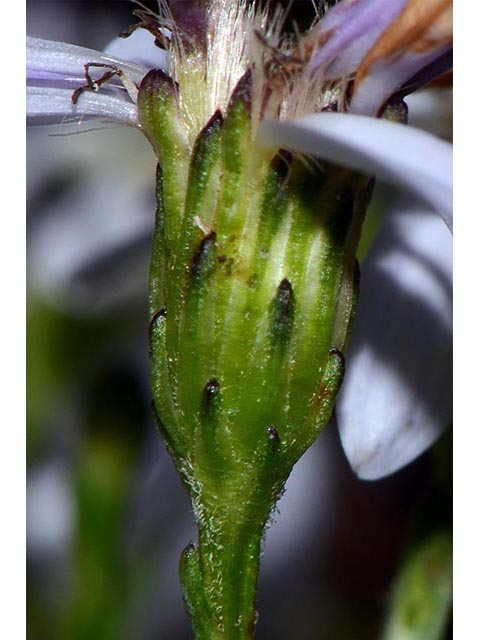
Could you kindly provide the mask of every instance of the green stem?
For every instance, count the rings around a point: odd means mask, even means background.
[[[188,546],[183,555],[180,572],[185,600],[197,640],[208,640],[216,638],[239,640],[253,638],[256,617],[255,604],[262,537],[271,507],[271,493],[257,482],[253,482],[249,495],[245,495],[246,486],[241,491],[241,495],[228,497],[214,494],[202,504],[198,518],[199,540],[198,547]]]

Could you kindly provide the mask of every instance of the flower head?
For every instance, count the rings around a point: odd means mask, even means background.
[[[114,46],[117,55],[34,39],[28,40],[27,105],[29,115],[63,117],[96,116],[139,127],[149,134],[139,111],[136,95],[151,66],[164,69],[171,78],[185,143],[192,150],[197,136],[217,111],[226,112],[238,81],[250,71],[252,127],[259,147],[303,153],[374,175],[414,194],[451,224],[451,150],[448,144],[422,132],[372,116],[387,115],[390,99],[428,82],[448,65],[451,55],[451,2],[447,0],[344,0],[317,20],[303,38],[284,34],[281,10],[259,10],[244,1],[229,2],[211,0],[206,16],[205,39],[192,37],[195,47],[175,28],[162,2],[160,7],[158,29],[164,35],[168,50],[154,49],[152,36],[138,29],[129,44],[149,37],[149,60],[124,61],[117,42]],[[401,393],[406,386],[399,380],[389,416],[381,409],[385,374],[365,364],[365,358],[355,348],[347,367],[345,390],[340,402],[339,422],[346,451],[360,475],[371,478],[386,475],[419,454],[448,422],[448,411],[431,411],[428,418],[412,409],[412,395]],[[364,311],[360,305],[359,325],[375,335],[386,335],[381,316],[385,313],[385,299],[379,301],[379,316],[362,323]],[[426,370],[439,366],[436,358],[438,342],[431,340],[421,358]],[[397,272],[392,288],[406,285],[404,256],[396,263],[394,252],[390,268]],[[395,313],[389,320],[389,340],[401,341],[402,332],[396,330],[401,316]],[[398,348],[389,365],[389,372],[402,365],[407,352]],[[431,325],[423,323],[424,315],[418,325],[418,341],[431,332]],[[362,404],[351,390],[362,388],[369,401]],[[436,381],[438,394],[448,385],[448,375]],[[414,250],[421,261],[425,256],[425,246],[419,243]],[[405,454],[397,456],[390,442],[400,449],[406,441]],[[435,325],[441,316],[428,310],[427,315]],[[85,64],[93,79],[86,91]],[[358,384],[369,372],[368,390]],[[421,305],[413,306],[411,314],[422,313]],[[72,90],[82,90],[73,104]],[[110,71],[108,83],[101,79]]]

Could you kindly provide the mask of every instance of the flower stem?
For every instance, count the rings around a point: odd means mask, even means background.
[[[244,495],[221,507],[216,498],[204,514],[199,526],[199,547],[188,546],[182,557],[180,572],[185,602],[198,640],[217,638],[236,640],[253,638],[256,615],[255,604],[261,540],[271,504],[264,491],[257,487],[250,499]]]

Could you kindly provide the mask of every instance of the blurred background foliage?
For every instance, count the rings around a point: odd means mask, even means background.
[[[176,568],[180,552],[195,535],[189,504],[151,418],[148,363],[146,291],[150,232],[154,219],[153,181],[155,162],[146,142],[135,132],[118,128],[99,129],[82,135],[71,135],[72,127],[61,123],[52,127],[32,127],[27,134],[28,217],[27,366],[27,565],[28,637],[32,640],[185,640],[192,637],[181,600]],[[451,431],[419,459],[390,478],[373,483],[358,481],[348,466],[333,422],[295,469],[275,517],[276,524],[267,532],[259,586],[258,639],[296,640],[443,640],[451,636]],[[132,23],[130,2],[29,0],[27,4],[27,33],[100,49]],[[388,193],[380,191],[368,220],[367,239],[372,237]],[[293,15],[300,25],[307,24],[313,8],[308,0],[294,3]]]

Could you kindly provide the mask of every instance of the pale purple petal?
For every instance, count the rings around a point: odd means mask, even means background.
[[[84,65],[90,62],[111,64],[125,72],[135,84],[139,84],[148,71],[148,68],[111,55],[75,45],[28,37],[26,58],[27,62],[27,82],[34,85],[37,80],[60,80],[70,83],[74,86],[80,86],[85,84],[85,74]]]
[[[401,11],[407,0],[354,0],[350,2],[344,0],[328,11],[326,15],[306,38],[313,43],[319,42],[328,35],[328,39],[313,56],[308,67],[313,73],[321,69],[325,78],[332,78],[350,75],[357,69],[365,55],[371,48],[379,37]]]
[[[137,125],[138,121],[136,104],[136,87],[149,69],[110,55],[73,45],[32,38],[27,38],[27,117],[51,118],[65,118],[85,116],[100,117],[130,125]],[[114,78],[97,92],[85,91],[79,96],[76,105],[72,103],[73,89],[86,85],[85,70],[84,65],[88,63],[111,64],[125,73],[122,79]],[[94,78],[101,77],[106,70],[102,68],[92,68],[91,73]]]
[[[27,114],[28,118],[77,118],[81,116],[88,116],[107,119],[113,121],[133,126],[138,126],[138,115],[136,105],[124,98],[102,93],[84,92],[75,106],[72,102],[72,90],[58,88],[27,86],[26,100]]]
[[[167,52],[155,45],[152,34],[143,29],[138,29],[126,38],[116,38],[109,43],[105,50],[105,54],[121,59],[133,62],[147,69],[159,68],[164,70],[168,70],[168,61]]]
[[[373,174],[387,183],[406,189],[420,198],[436,210],[451,230],[452,226],[452,145],[424,131],[384,120],[351,114],[320,113],[309,115],[290,122],[267,121],[262,124],[259,131],[259,142],[265,146],[280,147],[313,155],[324,160],[369,174]]]
[[[435,64],[438,60],[444,60],[447,53],[452,49],[448,46],[435,49],[422,54],[408,53],[389,64],[385,61],[373,68],[368,76],[362,80],[352,98],[349,109],[352,113],[374,116],[391,95],[400,90],[411,81],[412,90],[419,85],[419,80],[413,80],[418,73],[422,80],[420,84],[425,84],[434,79],[438,74],[438,70]],[[426,69],[430,70],[428,76],[424,73]],[[447,70],[442,67],[442,71]]]
[[[343,447],[352,467],[360,478],[373,480],[393,473],[414,459],[429,447],[450,423],[452,418],[452,368],[451,345],[452,317],[451,305],[452,289],[452,237],[435,215],[419,206],[407,206],[399,207],[387,217],[362,268],[358,311],[347,356],[346,376],[337,404],[337,417]]]
[[[452,70],[453,64],[453,48],[448,48],[444,53],[435,58],[433,62],[427,65],[419,71],[414,76],[410,77],[404,85],[400,88],[400,93],[406,95],[419,90],[430,84],[435,79]]]

